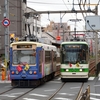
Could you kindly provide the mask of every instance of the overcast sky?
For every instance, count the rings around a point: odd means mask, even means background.
[[[73,5],[73,1],[74,1],[74,4],[78,4],[79,3],[77,2],[81,0],[28,0],[27,1],[27,6],[32,8],[37,11],[57,11],[57,10],[61,11],[65,10],[64,11],[72,10],[73,6],[72,3]],[[49,22],[48,18],[52,21],[57,22],[61,23],[60,22],[60,14],[49,14],[49,17],[48,16],[48,14],[43,14],[42,17],[41,22],[42,20],[41,25],[44,26],[45,26],[49,24]],[[68,21],[70,19],[74,19],[76,18],[76,14],[74,13],[67,14],[69,13],[65,14],[64,17],[62,13],[61,16],[63,16],[62,21],[62,22],[67,23],[65,22],[69,23],[67,24],[71,26],[71,30],[73,30],[75,25],[75,22]],[[77,17],[78,19],[82,19],[82,21],[78,22],[77,21],[76,28],[78,30],[83,30],[83,26],[85,25],[85,22],[83,18],[82,14],[77,13]],[[97,4],[99,0],[91,0],[86,0],[88,2],[86,3],[89,4],[89,1],[90,1],[90,4]],[[78,5],[74,5],[74,9],[76,10],[80,10],[79,6]],[[90,6],[91,10],[95,8],[95,7],[94,5],[90,5]],[[86,6],[85,5],[85,9],[88,9],[89,5],[88,5]],[[86,14],[88,15],[95,15],[92,13],[88,13],[90,14]],[[83,4],[85,0],[84,0],[81,1],[81,3],[83,1]],[[97,8],[100,9],[100,6]],[[87,15],[85,14],[84,14],[85,17]],[[83,8],[81,5],[82,9],[83,9]],[[99,12],[98,14],[100,15]]]

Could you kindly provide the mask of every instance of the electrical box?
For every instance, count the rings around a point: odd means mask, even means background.
[[[100,31],[100,16],[96,16],[98,15],[94,16],[86,16],[85,19],[85,29],[89,31]]]

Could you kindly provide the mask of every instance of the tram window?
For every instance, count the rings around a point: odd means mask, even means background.
[[[36,54],[34,50],[17,50],[15,51],[14,49],[13,54],[13,64],[19,64],[25,62],[29,64],[35,64],[36,62],[36,56],[34,55],[33,57],[33,54]]]
[[[46,63],[50,63],[50,51],[45,51],[45,61]]]

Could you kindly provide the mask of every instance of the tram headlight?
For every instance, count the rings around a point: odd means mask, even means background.
[[[32,74],[32,71],[29,71],[29,74]]]
[[[82,71],[82,69],[79,70]]]
[[[14,74],[14,71],[13,71],[10,73]]]
[[[20,72],[16,71],[16,75],[17,74]]]
[[[66,69],[66,71],[69,71],[69,69]]]
[[[35,71],[32,73],[37,74],[37,72]]]

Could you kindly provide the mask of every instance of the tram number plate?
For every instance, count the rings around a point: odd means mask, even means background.
[[[77,73],[73,73],[71,74],[75,74]]]

